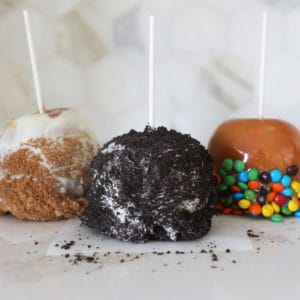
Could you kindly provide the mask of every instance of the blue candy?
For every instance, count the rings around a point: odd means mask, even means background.
[[[295,217],[300,217],[300,209],[298,209],[294,214]]]
[[[288,197],[291,197],[293,194],[293,190],[291,188],[287,188],[285,189],[280,193]]]
[[[247,171],[243,171],[239,173],[238,176],[238,180],[242,182],[248,182],[249,180],[249,175]]]
[[[288,175],[284,175],[281,180],[282,185],[285,187],[286,187],[290,186],[291,182],[291,177]]]
[[[282,174],[280,170],[274,169],[270,171],[270,175],[272,183],[273,182],[279,182],[281,180],[282,176]]]
[[[244,194],[242,193],[236,192],[238,193],[233,193],[232,195],[235,200],[239,200],[243,198],[244,196]]]

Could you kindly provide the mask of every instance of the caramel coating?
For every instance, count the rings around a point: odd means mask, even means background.
[[[259,170],[265,170],[278,169],[286,173],[287,167],[294,164],[300,167],[300,132],[296,127],[286,121],[275,119],[232,119],[221,124],[214,133],[209,143],[208,150],[215,160],[215,171],[219,170],[222,162],[225,158],[238,159],[242,160],[246,163],[248,168],[256,168]]]

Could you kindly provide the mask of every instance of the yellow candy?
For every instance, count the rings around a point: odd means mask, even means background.
[[[292,189],[298,194],[300,193],[300,183],[297,181],[293,181],[291,185]]]
[[[262,208],[262,212],[263,216],[268,218],[272,216],[274,212],[274,210],[271,204],[265,204]]]
[[[279,213],[280,211],[280,206],[274,202],[271,203],[273,209],[275,213]]]
[[[293,212],[297,211],[299,207],[298,204],[299,203],[294,202],[296,201],[290,200],[288,204],[288,209],[292,212]]]
[[[239,207],[243,209],[248,209],[251,204],[251,202],[247,199],[241,199],[238,203]]]

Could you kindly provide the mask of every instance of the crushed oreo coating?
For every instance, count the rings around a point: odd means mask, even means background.
[[[137,132],[133,130],[108,142],[95,157],[91,165],[91,187],[88,193],[89,204],[81,217],[83,223],[97,230],[101,233],[125,241],[144,242],[148,240],[189,240],[201,237],[208,232],[211,226],[211,220],[214,213],[213,202],[216,196],[217,183],[213,173],[213,160],[204,147],[196,140],[173,130],[168,130],[164,127],[160,127],[154,130],[148,127],[142,132]]]

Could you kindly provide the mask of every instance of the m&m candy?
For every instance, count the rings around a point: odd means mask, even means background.
[[[218,180],[220,197],[215,206],[221,213],[225,214],[244,215],[261,216],[268,218],[274,222],[282,222],[285,216],[291,216],[300,217],[300,183],[292,178],[297,175],[299,170],[298,166],[294,165],[289,166],[285,173],[278,169],[264,170],[260,170],[253,168],[247,168],[247,166],[242,160],[234,160],[227,158],[222,162],[222,167],[216,175]]]

